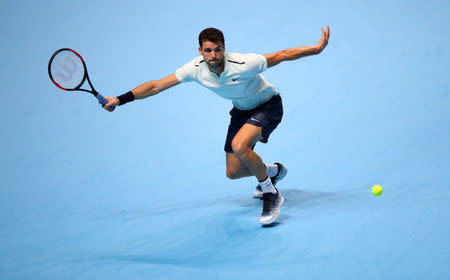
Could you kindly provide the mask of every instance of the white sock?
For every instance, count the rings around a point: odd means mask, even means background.
[[[273,193],[277,193],[277,192],[271,181],[270,177],[268,177],[265,181],[259,182],[260,187],[261,186],[263,193],[267,193],[269,192]]]
[[[266,171],[269,177],[275,177],[273,176],[277,175],[278,171],[278,165],[274,164],[264,164],[266,168]]]

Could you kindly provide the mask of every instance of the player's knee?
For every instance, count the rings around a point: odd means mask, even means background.
[[[245,156],[248,152],[249,148],[250,149],[246,143],[243,143],[239,141],[233,141],[232,144],[233,153],[239,158],[245,157]]]

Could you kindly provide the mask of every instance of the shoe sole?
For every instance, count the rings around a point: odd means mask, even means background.
[[[261,225],[263,226],[267,226],[273,224],[279,216],[280,215],[280,211],[278,211],[277,215],[273,217],[273,218],[266,222],[261,222],[260,220]],[[285,200],[283,196],[282,196],[280,192],[281,198],[280,207],[279,207],[280,209],[283,204]]]

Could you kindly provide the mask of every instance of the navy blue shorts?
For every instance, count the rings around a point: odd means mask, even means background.
[[[233,139],[240,129],[245,123],[248,123],[262,128],[262,138],[260,141],[263,143],[267,143],[270,135],[282,120],[283,112],[282,100],[280,95],[275,95],[270,100],[251,110],[240,110],[235,107],[230,111],[231,118],[224,148],[225,152],[233,153],[231,144]]]

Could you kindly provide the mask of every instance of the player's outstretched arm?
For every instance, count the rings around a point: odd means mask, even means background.
[[[322,26],[322,37],[315,46],[309,46],[293,48],[279,51],[274,53],[268,54],[263,54],[266,58],[268,63],[268,67],[274,66],[284,61],[295,60],[306,56],[320,54],[326,46],[327,46],[330,34],[330,30],[328,26],[327,27],[326,32]]]
[[[157,94],[178,84],[180,84],[175,74],[172,74],[160,80],[150,81],[146,83],[140,85],[134,89],[120,96],[116,97],[112,97],[104,96],[109,102],[103,108],[111,112],[115,109],[115,107],[137,99],[142,99],[147,97],[156,95]]]

